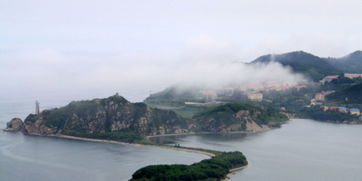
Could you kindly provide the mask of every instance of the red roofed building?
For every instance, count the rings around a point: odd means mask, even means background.
[[[294,87],[298,89],[305,88],[307,87],[303,85],[302,85],[298,85]]]
[[[330,105],[329,110],[339,110],[339,107],[337,106],[331,106]]]
[[[335,79],[339,78],[339,75],[332,75],[324,77],[322,80],[319,81],[324,84],[324,83],[329,82],[330,82]]]
[[[362,78],[362,74],[349,73],[345,73],[344,76],[345,77],[352,79],[355,78],[360,78],[358,77]]]

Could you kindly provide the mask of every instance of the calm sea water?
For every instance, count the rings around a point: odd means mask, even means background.
[[[355,181],[362,181],[362,125],[342,125],[323,123],[310,120],[296,119],[286,124],[281,128],[262,133],[250,135],[237,134],[229,135],[201,135],[170,137],[165,137],[158,140],[168,143],[177,143],[183,146],[199,147],[224,151],[231,151],[238,150],[243,152],[247,157],[250,163],[248,167],[236,173],[230,180],[236,181],[240,180],[253,181],[306,181],[338,181],[342,180]],[[189,164],[208,157],[202,155],[162,149],[127,146],[51,138],[24,136],[20,134],[5,133],[0,131],[0,181],[18,181],[22,180],[37,181],[91,181],[126,180],[130,178],[132,173],[139,168],[149,164],[172,163],[180,163]],[[0,128],[4,128],[6,121],[13,117],[23,118],[30,112],[34,112],[34,98],[27,99],[0,99]],[[71,100],[53,97],[40,102],[49,107],[63,106]]]
[[[292,181],[339,181],[343,180],[354,181],[362,181],[362,125],[341,125],[317,122],[312,120],[294,119],[285,125],[280,129],[276,129],[262,133],[247,136],[242,134],[228,135],[198,135],[179,137],[170,137],[159,140],[168,143],[177,143],[183,146],[199,147],[224,151],[231,151],[238,150],[244,153],[250,163],[248,167],[238,172],[230,178],[234,181],[246,180],[244,181]]]
[[[128,146],[72,140],[30,136],[25,136],[21,134],[8,133],[0,131],[0,181],[121,181],[130,179],[132,174],[138,169],[144,166],[152,164],[181,163],[184,164],[190,164],[209,157],[203,155],[192,153],[163,149]],[[0,99],[0,129],[5,128],[6,122],[14,117],[19,117],[23,119],[29,113],[34,111],[34,98],[27,99],[16,99],[17,101],[9,99]],[[69,102],[69,98],[65,99],[58,97],[53,97],[50,99],[44,99],[40,102],[50,107],[62,106]]]

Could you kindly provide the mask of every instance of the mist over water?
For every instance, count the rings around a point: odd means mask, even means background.
[[[158,92],[172,85],[187,86],[202,86],[208,88],[220,88],[239,87],[245,84],[254,83],[260,83],[273,81],[291,85],[295,85],[306,80],[301,74],[294,74],[289,68],[284,67],[277,63],[273,63],[266,65],[257,64],[253,65],[249,65],[229,56],[220,58],[216,53],[207,52],[201,55],[194,55],[187,59],[181,55],[173,57],[168,61],[147,61],[141,60],[127,61],[123,61],[121,57],[111,57],[99,58],[81,57],[50,51],[36,53],[32,52],[24,55],[13,53],[0,54],[0,58],[7,60],[0,62],[0,82],[2,82],[2,88],[0,92],[5,100],[7,97],[16,98],[20,100],[31,98],[40,99],[45,96],[45,100],[54,99],[70,99],[105,97],[118,93],[131,101],[142,101],[151,93]]]

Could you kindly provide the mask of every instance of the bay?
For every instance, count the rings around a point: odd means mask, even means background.
[[[242,151],[246,156],[249,162],[248,166],[231,177],[232,181],[246,180],[247,181],[285,181],[289,180],[298,181],[339,181],[343,180],[354,181],[362,180],[362,125],[351,125],[324,123],[312,120],[300,119],[293,119],[280,128],[260,133],[245,135],[246,134],[214,135],[196,135],[158,138],[158,141],[171,144],[180,144],[181,146],[198,147],[223,151]]]

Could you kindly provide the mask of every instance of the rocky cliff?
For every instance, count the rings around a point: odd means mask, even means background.
[[[105,133],[131,132],[135,134],[144,136],[151,135],[173,134],[186,132],[187,125],[185,121],[173,112],[165,110],[161,110],[149,107],[143,103],[131,103],[119,95],[115,95],[104,99],[97,99],[86,101],[80,101],[72,102],[64,107],[49,110],[45,110],[38,115],[31,114],[24,120],[24,124],[20,119],[14,119],[8,123],[7,128],[8,131],[21,131],[26,134],[37,135],[66,134],[64,135],[105,135]]]
[[[267,130],[273,127],[277,127],[284,122],[288,120],[286,116],[282,114],[276,109],[270,106],[239,102],[240,103],[230,103],[223,105],[218,106],[204,112],[198,114],[193,117],[196,124],[196,128],[201,131],[222,132],[245,131],[255,132]]]

